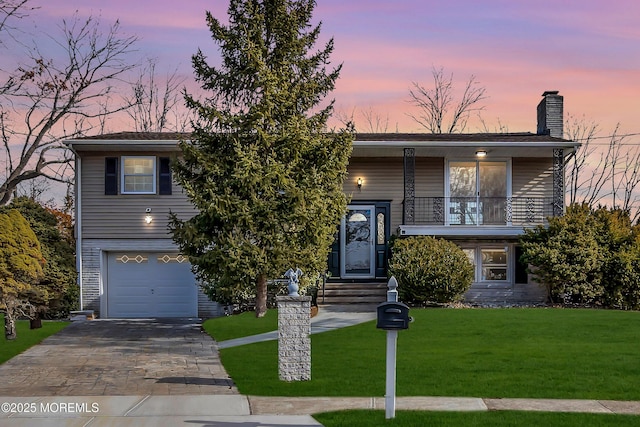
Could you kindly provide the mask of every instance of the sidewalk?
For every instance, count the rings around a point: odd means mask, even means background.
[[[0,397],[3,409],[0,413],[0,426],[20,427],[25,426],[84,426],[88,427],[111,426],[170,426],[185,425],[197,427],[217,426],[321,426],[310,414],[332,411],[355,409],[384,410],[384,397],[339,397],[335,398],[319,397],[268,397],[235,395],[221,396],[188,395],[170,396],[151,395],[147,396],[132,396],[24,397]],[[459,397],[398,397],[396,405],[396,410],[453,411],[482,411],[507,410],[625,414],[640,415],[640,402],[585,400],[525,399],[490,399]],[[13,406],[13,411],[5,411],[7,405]]]
[[[248,397],[239,395],[219,396],[189,395],[149,395],[147,396],[76,396],[40,397],[0,397],[1,410],[0,415],[0,426],[20,427],[43,426],[82,426],[91,427],[114,426],[171,427],[181,425],[197,427],[248,426],[320,426],[310,415],[297,415],[251,414]]]
[[[461,397],[414,397],[396,397],[396,410],[450,411],[483,411],[506,410],[562,412],[607,413],[640,415],[640,401],[577,400],[547,399],[496,399]],[[307,414],[352,409],[384,410],[384,397],[338,397],[334,398],[318,397],[301,397],[285,398],[248,396],[252,414]]]

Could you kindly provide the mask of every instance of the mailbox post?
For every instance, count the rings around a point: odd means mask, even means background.
[[[396,390],[396,366],[397,336],[398,330],[407,329],[409,321],[409,307],[398,301],[397,280],[392,276],[388,283],[387,302],[378,305],[377,310],[377,327],[387,331],[386,354],[386,378],[385,401],[385,413],[386,419],[395,418]]]

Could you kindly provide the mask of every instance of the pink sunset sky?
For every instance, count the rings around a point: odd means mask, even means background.
[[[558,90],[565,98],[565,113],[583,117],[599,123],[604,136],[620,123],[622,133],[640,133],[637,115],[640,110],[640,4],[634,0],[455,0],[443,1],[407,0],[389,1],[319,0],[314,13],[314,22],[322,21],[322,41],[334,37],[333,64],[343,63],[341,76],[332,95],[337,109],[346,113],[371,110],[389,119],[389,131],[415,132],[421,129],[406,113],[418,111],[407,102],[409,88],[414,81],[427,86],[432,82],[431,69],[443,67],[446,73],[452,73],[460,89],[472,73],[486,90],[484,121],[492,130],[500,123],[510,131],[536,131],[536,106],[545,90]],[[124,33],[139,36],[138,50],[141,55],[158,58],[158,67],[167,72],[177,69],[191,79],[190,56],[200,47],[214,63],[218,53],[205,23],[205,11],[209,10],[222,21],[226,21],[227,1],[169,0],[33,0],[33,5],[41,6],[37,20],[41,26],[55,25],[78,10],[80,15],[100,15],[104,25],[119,19]],[[480,131],[479,125],[471,124],[467,132]]]

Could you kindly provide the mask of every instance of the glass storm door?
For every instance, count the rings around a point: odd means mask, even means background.
[[[341,223],[341,254],[342,258],[341,267],[341,277],[362,278],[371,278],[375,276],[375,247],[374,234],[375,206],[368,206],[350,205],[344,218]]]

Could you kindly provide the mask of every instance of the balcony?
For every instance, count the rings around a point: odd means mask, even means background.
[[[404,209],[403,226],[426,226],[467,227],[471,226],[480,227],[522,227],[533,226],[547,223],[546,218],[553,215],[553,199],[541,197],[418,197],[404,200]],[[414,215],[407,215],[411,210]],[[413,203],[413,210],[409,204]]]

